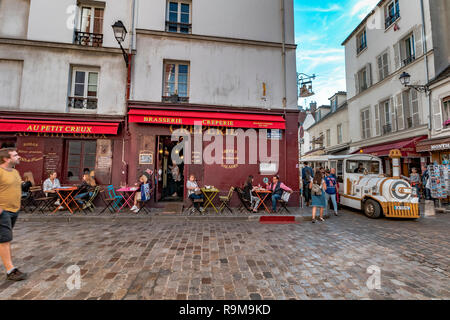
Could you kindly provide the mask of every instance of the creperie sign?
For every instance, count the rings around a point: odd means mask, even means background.
[[[39,132],[60,133],[93,133],[93,128],[92,126],[88,126],[66,125],[28,125],[26,129],[26,132]]]

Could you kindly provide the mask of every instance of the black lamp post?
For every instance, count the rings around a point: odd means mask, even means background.
[[[410,81],[411,77],[407,72],[403,72],[400,76],[399,80],[403,86],[408,88],[412,88],[419,92],[424,92],[427,96],[431,91],[428,85],[410,85]]]
[[[120,20],[115,22],[112,26],[114,34],[116,39],[119,44],[123,54],[127,68],[128,68],[129,64],[129,56],[126,52],[122,46],[122,42],[126,39],[127,31],[123,23]]]

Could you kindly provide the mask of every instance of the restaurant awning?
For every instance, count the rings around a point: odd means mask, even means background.
[[[250,128],[275,129],[285,129],[285,119],[281,116],[253,114],[231,113],[207,112],[181,111],[150,110],[138,109],[133,109],[128,112],[129,118],[129,122],[134,123],[162,124],[165,125],[196,125],[220,127]]]
[[[443,137],[445,138],[431,139],[423,140],[418,143],[416,148],[418,152],[429,152],[446,150],[450,150],[450,137]]]
[[[117,122],[83,122],[61,121],[52,121],[20,119],[0,119],[0,132],[21,132],[44,133],[55,133],[78,134],[117,134],[119,123]]]
[[[416,144],[420,141],[427,138],[427,136],[421,136],[410,139],[412,138],[403,140],[386,143],[368,147],[362,149],[353,153],[358,153],[369,154],[377,156],[388,156],[391,149],[399,149],[401,152],[403,157],[413,156],[418,156],[416,148]]]

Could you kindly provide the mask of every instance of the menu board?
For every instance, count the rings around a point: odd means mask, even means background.
[[[57,171],[59,167],[60,157],[57,153],[53,152],[50,152],[44,155],[44,172],[46,172]]]

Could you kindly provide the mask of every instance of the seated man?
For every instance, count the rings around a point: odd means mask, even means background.
[[[354,171],[354,173],[362,173],[360,174],[364,173],[365,169],[363,165],[363,163],[359,163],[357,168]]]
[[[282,184],[279,180],[279,176],[277,175],[272,177],[272,183],[267,186],[267,190],[273,191],[272,192],[272,213],[276,213],[276,205],[278,200],[280,200],[283,193],[283,191],[290,192],[288,193],[293,193],[293,190],[288,187],[283,183]]]
[[[54,189],[62,187],[61,186],[60,182],[57,176],[57,172],[52,170],[49,174],[49,178],[44,181],[43,186],[42,188],[47,197],[51,197],[56,198],[59,197]],[[54,205],[60,205],[60,203],[59,199],[58,198]],[[64,209],[62,208],[64,207],[60,206],[59,209]]]
[[[191,199],[194,204],[195,208],[199,209],[200,213],[204,211],[204,209],[201,205],[200,208],[198,203],[194,202],[195,199],[203,199],[204,197],[200,190],[200,189],[193,174],[189,175],[189,179],[186,184],[187,192],[188,197]],[[194,208],[193,211],[195,210]]]

